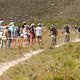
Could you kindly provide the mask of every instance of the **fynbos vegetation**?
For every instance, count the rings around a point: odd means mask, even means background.
[[[13,20],[20,22],[18,21],[22,21],[24,20],[33,22],[33,21],[37,22],[35,21],[41,21],[46,22],[48,19],[48,22],[51,22],[56,19],[65,19],[63,20],[68,19],[74,19],[72,18],[78,19],[80,16],[80,0],[0,0],[0,17],[1,17],[6,20],[9,21],[12,19],[15,19]],[[60,24],[61,24],[64,22],[62,21]]]

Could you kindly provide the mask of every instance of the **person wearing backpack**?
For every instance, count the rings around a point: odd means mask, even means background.
[[[69,42],[70,40],[70,29],[68,25],[67,25],[63,28],[62,32],[64,35],[64,42]]]
[[[54,26],[55,25],[51,25],[50,33],[49,36],[51,36],[51,46],[55,47],[53,46],[55,46],[57,42],[56,38],[57,39],[58,32]]]
[[[15,47],[16,44],[16,40],[17,34],[16,33],[17,29],[15,25],[15,22],[13,22],[12,24],[11,22],[9,29],[11,32],[11,36],[12,42]]]

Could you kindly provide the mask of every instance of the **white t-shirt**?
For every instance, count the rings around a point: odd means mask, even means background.
[[[27,35],[26,28],[23,29],[23,34],[24,38],[27,38]]]
[[[9,28],[10,31],[11,29],[11,34],[12,38],[14,36],[16,36],[16,30],[17,30],[15,25],[11,25]]]
[[[42,27],[38,27],[40,26],[36,27],[36,36],[42,36]]]

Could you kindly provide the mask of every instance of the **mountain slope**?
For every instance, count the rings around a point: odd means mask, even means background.
[[[68,17],[66,18],[73,17],[79,17],[80,15],[80,5],[79,7],[80,3],[80,0],[0,0],[0,17],[2,17],[6,20],[14,19],[18,21],[26,20],[31,19],[29,20],[34,19],[43,19],[58,18],[56,17],[60,18],[63,18]]]

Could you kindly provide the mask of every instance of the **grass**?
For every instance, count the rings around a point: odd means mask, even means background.
[[[9,70],[5,73],[4,74],[2,77],[0,77],[1,80],[6,80],[4,79],[11,80],[22,80],[20,79],[25,80],[80,80],[80,43],[70,43],[54,50],[49,50],[45,51],[42,53],[32,57],[31,59],[27,60],[24,62],[17,65]]]
[[[28,48],[24,48],[20,46],[20,47],[9,49],[4,49],[0,50],[0,63],[12,60],[16,59],[20,57],[25,53],[31,50],[42,49],[49,50],[51,41],[51,37],[49,37],[49,31],[47,29],[46,30],[44,26],[43,36],[43,40],[41,45],[38,45],[35,43],[31,46]],[[64,41],[64,37],[61,31],[62,30],[58,30],[57,44],[63,43]],[[70,36],[71,34],[71,40],[75,40],[74,39],[79,37],[77,36],[79,35],[75,34],[72,30]]]
[[[14,60],[20,57],[25,53],[29,51],[28,47],[26,50],[26,48],[18,47],[19,48],[6,49],[0,50],[0,63],[6,62],[9,61]]]
[[[27,60],[24,62],[17,65],[9,70],[5,73],[4,74],[4,75],[0,77],[0,80],[6,80],[4,79],[11,80],[78,80],[80,79],[79,76],[79,71],[80,73],[79,68],[80,66],[79,65],[80,61],[79,63],[80,54],[79,56],[80,50],[80,43],[70,43],[72,44],[68,43],[68,44],[61,47],[53,50],[54,49],[49,49],[50,45],[50,39],[51,39],[48,35],[49,31],[45,29],[44,28],[43,35],[44,33],[43,38],[43,40],[42,45],[39,45],[35,44],[32,46],[28,48],[23,48],[21,47],[15,48],[8,50],[2,49],[4,50],[0,50],[0,60],[1,64],[3,62],[14,60],[22,56],[23,54],[23,53],[27,52],[31,49],[34,50],[38,49],[42,49],[42,48],[46,51],[42,53],[33,57],[29,60]],[[58,44],[63,43],[63,33],[62,35],[61,30],[58,31],[58,36],[57,38]],[[71,35],[71,40],[75,40],[73,39],[78,38],[78,35],[74,35],[76,34],[72,31],[70,35]]]
[[[4,48],[1,50],[0,48],[0,64],[4,62],[5,62],[9,61],[14,60],[21,57],[22,56],[24,56],[22,55],[32,50],[41,49],[42,49],[44,45],[45,48],[45,45],[41,44],[43,45],[37,45],[35,42],[32,46],[25,48],[21,46],[16,46],[16,48],[14,47],[10,49],[6,49]],[[44,31],[44,33],[45,33],[45,32]]]

